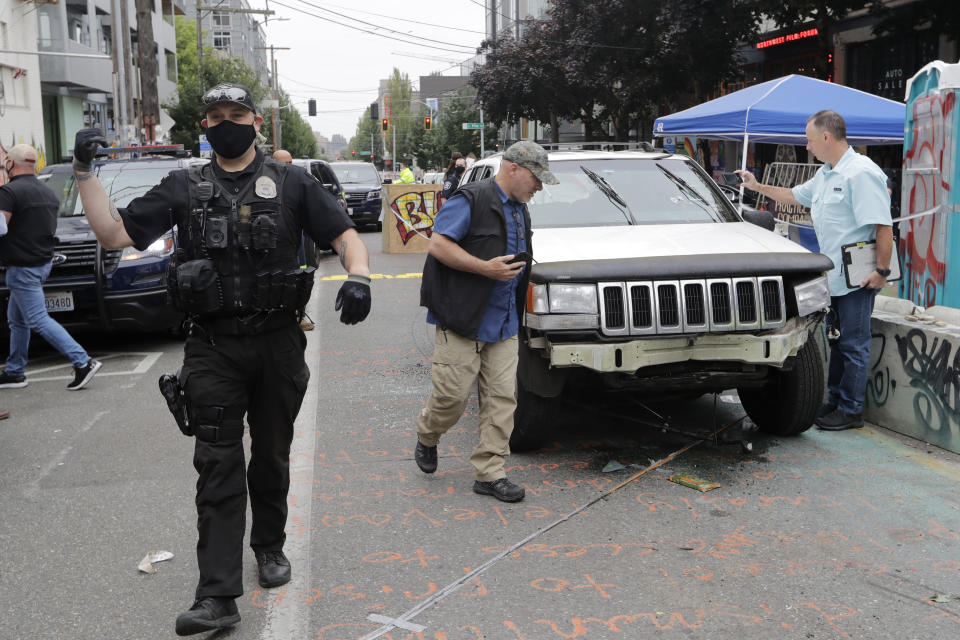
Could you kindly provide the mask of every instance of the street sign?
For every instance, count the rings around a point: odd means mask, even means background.
[[[484,129],[484,123],[462,123],[462,130],[480,130]]]

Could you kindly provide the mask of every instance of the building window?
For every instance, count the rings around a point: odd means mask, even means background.
[[[83,102],[83,110],[84,114],[83,119],[85,127],[104,129],[105,119],[105,105],[96,103]]]
[[[177,67],[176,54],[168,50],[164,50],[166,63],[166,71],[167,79],[173,82],[177,82]]]
[[[90,32],[88,18],[86,11],[86,3],[82,5],[68,4],[66,8],[67,20],[68,38],[76,42],[87,45],[90,45]]]
[[[231,48],[231,31],[213,31],[213,44],[214,48],[223,50]]]
[[[231,14],[223,12],[219,12],[215,11],[212,15],[213,24],[214,28],[229,28],[231,25]]]

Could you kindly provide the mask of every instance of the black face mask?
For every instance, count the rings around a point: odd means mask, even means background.
[[[257,135],[253,124],[245,125],[236,123],[230,120],[224,120],[214,126],[208,126],[206,130],[206,137],[212,148],[218,156],[228,159],[238,158],[248,150]]]
[[[465,167],[455,167],[455,173],[458,175],[462,174],[465,170]]]

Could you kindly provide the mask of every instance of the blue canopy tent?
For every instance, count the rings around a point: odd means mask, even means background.
[[[659,118],[654,123],[654,136],[693,136],[709,139],[742,141],[743,145],[741,168],[746,169],[747,148],[748,142],[806,145],[805,128],[808,117],[821,110],[830,108],[843,116],[846,122],[848,142],[852,145],[902,144],[904,138],[905,104],[825,81],[794,74],[751,86],[680,112]]]

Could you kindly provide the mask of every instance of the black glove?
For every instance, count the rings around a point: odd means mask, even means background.
[[[369,313],[371,306],[371,293],[369,283],[370,279],[365,276],[355,275],[349,275],[347,280],[343,284],[337,294],[335,305],[335,310],[342,310],[340,320],[346,324],[355,324],[364,320]]]
[[[107,142],[102,131],[96,128],[80,129],[76,134],[73,156],[73,168],[75,172],[90,172],[92,169],[92,164],[99,147],[108,147]]]

